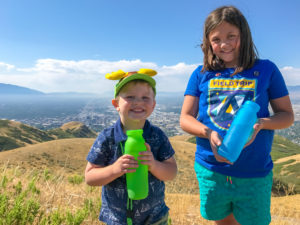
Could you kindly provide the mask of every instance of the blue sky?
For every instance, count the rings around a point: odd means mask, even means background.
[[[204,20],[213,9],[222,5],[234,5],[240,9],[247,19],[251,29],[254,41],[261,57],[270,59],[277,65],[283,74],[288,85],[300,85],[300,31],[299,27],[300,19],[300,0],[209,0],[205,1],[197,0],[125,0],[43,0],[14,0],[8,1],[0,0],[0,82],[19,85],[47,92],[58,92],[70,91],[99,93],[112,89],[115,82],[104,80],[105,73],[121,69],[128,71],[134,70],[144,67],[149,67],[159,71],[156,77],[159,91],[184,91],[190,73],[202,62],[203,56],[200,47]]]

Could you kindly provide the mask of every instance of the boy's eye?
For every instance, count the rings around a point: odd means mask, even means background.
[[[126,96],[126,100],[130,101],[131,99],[131,101],[134,100],[134,96]]]
[[[143,101],[149,101],[150,98],[146,96],[142,97]]]

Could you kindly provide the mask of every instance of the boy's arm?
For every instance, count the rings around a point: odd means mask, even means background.
[[[103,167],[88,162],[85,171],[85,181],[88,185],[95,186],[102,186],[107,184],[111,182],[126,173],[135,172],[135,169],[129,169],[132,168],[137,168],[138,164],[136,160],[134,160],[134,157],[130,155],[122,155],[114,164]]]
[[[156,160],[153,166],[149,167],[149,171],[157,178],[160,180],[164,181],[171,180],[175,178],[177,173],[177,165],[174,156],[172,156],[172,157],[166,160],[161,162]]]
[[[177,173],[177,164],[175,159],[174,156],[166,160],[162,161],[155,160],[153,154],[152,154],[150,145],[147,143],[145,143],[147,150],[148,151],[140,152],[139,155],[141,155],[137,158],[139,159],[141,164],[148,165],[148,170],[158,179],[164,181],[170,180],[174,179]]]

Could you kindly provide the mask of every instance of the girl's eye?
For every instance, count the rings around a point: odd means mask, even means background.
[[[216,43],[216,44],[220,42],[220,39],[216,38],[214,38],[213,40],[212,38],[212,43]]]
[[[236,38],[238,36],[234,34],[230,34],[232,35],[229,35],[229,39],[231,39],[231,40]]]
[[[149,101],[150,98],[146,96],[142,97],[143,101]]]

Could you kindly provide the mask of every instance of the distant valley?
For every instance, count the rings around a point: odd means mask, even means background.
[[[109,126],[115,122],[118,118],[118,114],[111,104],[111,94],[106,93],[102,96],[89,93],[44,93],[23,87],[5,84],[0,84],[0,118],[5,119],[18,121],[42,130],[46,130],[58,128],[64,124],[73,121],[78,121],[84,124],[94,131],[99,132],[105,127]],[[183,93],[158,93],[157,98],[157,104],[153,114],[149,118],[153,124],[160,126],[168,136],[172,136],[185,134],[179,126],[179,118],[181,107],[183,100]],[[289,86],[289,90],[294,109],[296,122],[293,126],[287,129],[275,131],[277,134],[283,136],[296,143],[300,143],[300,86]]]

